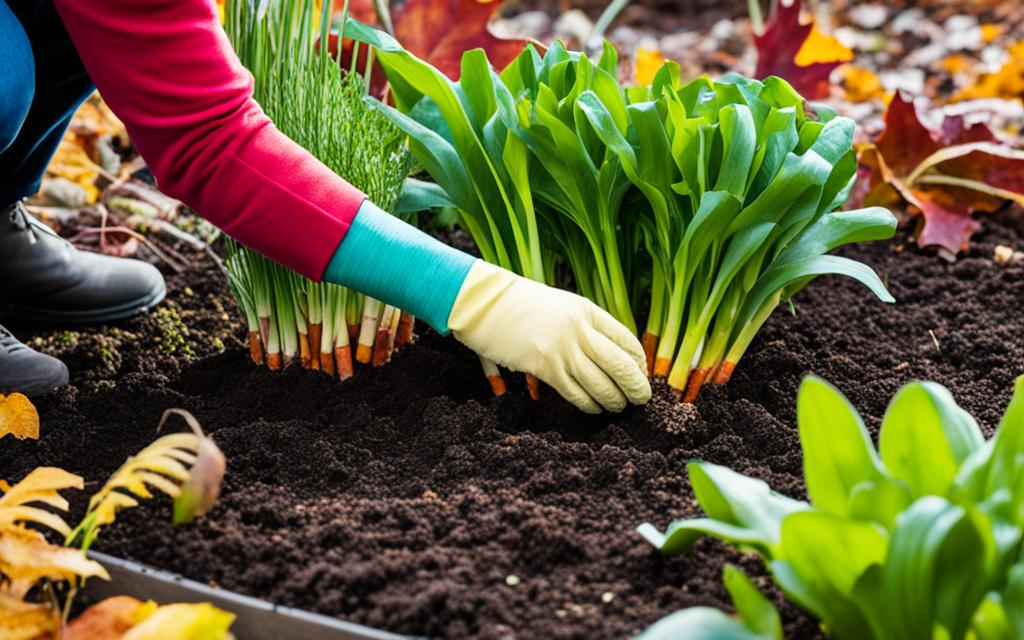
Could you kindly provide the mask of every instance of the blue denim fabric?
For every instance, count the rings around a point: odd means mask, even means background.
[[[0,5],[0,208],[37,192],[45,169],[57,148],[75,110],[95,90],[51,0],[1,0]]]

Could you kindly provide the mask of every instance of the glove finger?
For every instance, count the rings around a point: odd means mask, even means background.
[[[592,317],[595,328],[617,345],[635,362],[646,378],[647,372],[646,358],[640,341],[623,325],[607,312],[594,305]]]
[[[632,357],[602,333],[591,331],[584,345],[587,354],[619,388],[628,400],[634,404],[644,404],[650,400],[652,393],[650,382],[644,370],[638,368]]]
[[[606,410],[615,413],[621,412],[627,406],[627,398],[616,384],[600,366],[592,360],[581,354],[579,360],[574,367],[574,377],[581,387]]]
[[[592,414],[597,414],[601,413],[601,408],[580,384],[568,374],[559,376],[557,380],[543,380],[558,392],[562,397],[585,413]]]

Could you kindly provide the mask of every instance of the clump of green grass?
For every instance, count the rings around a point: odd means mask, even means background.
[[[241,61],[254,75],[254,97],[278,128],[340,176],[368,195],[370,201],[385,210],[393,210],[410,167],[410,158],[399,130],[363,100],[367,92],[364,77],[354,65],[346,69],[320,45],[330,41],[331,2],[318,7],[312,0],[285,0],[255,3],[244,0],[228,0],[225,5],[225,28]],[[298,358],[303,366],[346,378],[353,374],[351,339],[358,338],[357,361],[385,364],[394,348],[411,339],[412,316],[335,284],[315,283],[234,242],[226,263],[233,291],[247,320],[252,360],[276,370]],[[367,58],[367,71],[373,58]]]

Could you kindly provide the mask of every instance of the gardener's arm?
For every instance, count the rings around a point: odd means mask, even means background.
[[[90,75],[114,112],[119,116],[165,192],[184,201],[240,242],[315,280],[325,279],[354,288],[424,318],[440,331],[449,331],[483,356],[512,369],[534,373],[584,410],[622,409],[627,401],[644,402],[651,396],[638,340],[600,309],[578,296],[530,282],[456,251],[378,210],[358,191],[277,130],[252,98],[252,76],[241,66],[220,26],[214,0],[53,0]]]

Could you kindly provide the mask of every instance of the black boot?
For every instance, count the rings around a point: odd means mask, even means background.
[[[68,370],[60,360],[33,350],[18,341],[2,326],[0,326],[0,394],[19,392],[30,396],[44,393],[68,384]]]
[[[140,261],[113,257],[78,250],[30,215],[20,202],[0,210],[0,317],[14,320],[61,323],[101,322],[125,318],[150,309],[162,301],[165,295],[165,283],[156,267]]]

